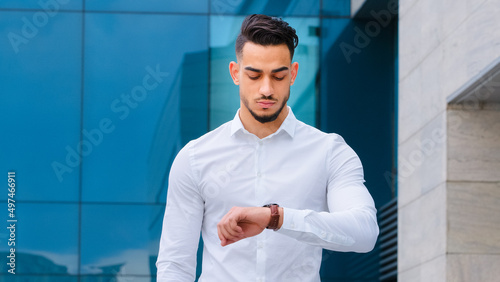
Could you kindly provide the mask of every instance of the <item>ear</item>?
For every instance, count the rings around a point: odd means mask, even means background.
[[[231,61],[229,65],[229,68],[230,74],[232,78],[235,85],[239,85],[239,64],[233,61]]]
[[[291,67],[291,78],[290,85],[293,85],[296,78],[298,72],[298,68],[299,66],[297,62],[294,62]]]

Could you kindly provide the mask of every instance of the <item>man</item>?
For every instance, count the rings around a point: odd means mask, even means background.
[[[322,248],[338,251],[368,252],[373,249],[378,233],[374,203],[364,184],[362,166],[358,157],[339,135],[324,133],[297,120],[287,105],[291,86],[297,77],[298,63],[292,61],[294,50],[299,42],[295,30],[282,20],[262,15],[251,15],[244,20],[236,44],[237,62],[230,62],[229,70],[234,83],[239,86],[240,108],[233,120],[189,143],[179,153],[171,167],[166,208],[157,264],[159,281],[195,281],[196,258],[200,229],[204,243],[201,281],[217,282],[222,281],[319,281]]]

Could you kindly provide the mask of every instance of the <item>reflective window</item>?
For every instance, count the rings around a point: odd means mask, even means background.
[[[230,14],[233,15],[246,15],[255,13],[258,14],[263,14],[275,16],[319,16],[320,0],[284,0],[280,1],[264,0],[210,0],[211,7],[211,14],[215,16],[226,15]]]
[[[140,1],[128,0],[109,0],[105,1],[97,0],[85,0],[85,6],[86,10],[95,10],[118,11],[131,11],[168,12],[175,12],[180,13],[184,12],[191,13],[208,13],[208,0],[191,0],[175,1],[153,0],[144,0]]]
[[[130,276],[131,277],[124,276],[104,275],[100,276],[96,276],[92,275],[93,276],[82,276],[79,281],[82,282],[112,282],[116,281],[145,282],[154,282],[156,281],[156,277],[152,277]]]
[[[341,70],[337,69],[335,61],[338,61],[342,53],[339,52],[342,39],[339,39],[342,34],[350,22],[350,19],[323,19],[322,24],[322,31],[321,60],[324,62],[321,68],[321,75],[320,79],[321,83],[321,87],[320,91],[321,95],[320,112],[321,112],[320,123],[322,130],[332,130],[330,123],[332,122],[328,114],[331,112],[330,103],[334,98],[335,84],[331,83],[331,79],[335,77]]]
[[[79,159],[77,150],[80,134],[81,69],[81,15],[73,13],[59,13],[45,24],[34,28],[24,28],[22,19],[30,19],[33,12],[0,12],[0,33],[5,40],[0,40],[0,94],[2,100],[0,104],[0,128],[1,132],[0,145],[3,149],[0,158],[0,171],[17,170],[18,189],[16,199],[23,200],[74,201],[78,199]],[[0,193],[0,199],[6,199],[6,193]]]
[[[121,202],[164,202],[166,195],[164,189],[171,161],[183,144],[181,134],[194,138],[206,132],[206,109],[208,42],[206,31],[207,16],[105,14],[86,14],[85,81],[83,136],[87,146],[83,151],[83,201]],[[167,28],[156,28],[160,26],[185,26],[185,29]],[[204,125],[191,127],[187,119]],[[203,111],[197,112],[198,107]]]
[[[385,178],[386,173],[391,170],[392,165],[391,152],[393,136],[392,122],[394,118],[393,108],[394,98],[393,75],[394,71],[393,60],[393,34],[395,30],[393,25],[380,29],[380,33],[375,36],[367,37],[366,46],[358,44],[359,31],[363,32],[370,21],[350,21],[346,19],[325,19],[322,23],[333,31],[330,38],[324,40],[324,60],[331,63],[322,68],[323,73],[322,82],[322,92],[328,96],[321,104],[325,109],[325,115],[329,116],[322,125],[325,130],[341,134],[349,143],[360,157],[365,171],[364,176],[375,203],[386,203],[391,197],[391,187]],[[366,136],[370,136],[370,142],[366,142]],[[360,79],[364,83],[356,83]],[[345,27],[341,22],[348,23]]]
[[[4,273],[0,274],[0,280],[2,281],[17,282],[75,282],[82,281],[76,276],[63,276],[59,275],[55,276],[47,275],[24,275],[18,274],[14,275],[10,274],[2,274]],[[6,279],[4,280],[1,279]]]
[[[155,264],[158,252],[164,209],[164,205],[126,205],[122,204],[114,205],[84,204],[82,208],[81,267],[81,273],[91,275],[156,275],[156,269]]]
[[[396,31],[395,26],[391,25],[380,29],[376,35],[372,34],[368,37],[365,33],[367,24],[375,21],[332,18],[324,18],[322,22],[322,53],[321,84],[321,129],[327,132],[334,132],[340,134],[356,152],[363,164],[366,186],[378,207],[390,200],[392,187],[385,177],[392,167],[392,142],[395,135],[393,126],[394,116],[394,54],[393,47],[395,43],[393,35]],[[366,254],[348,252],[344,253],[324,251],[321,276],[334,280],[350,278],[350,280],[358,278],[368,281],[377,280],[379,274],[378,267],[380,250],[378,242],[374,250]]]
[[[67,9],[76,10],[82,10],[82,0],[56,0],[58,1],[50,0],[25,0],[21,1],[15,0],[2,0],[0,3],[0,8],[29,9],[37,9],[45,11],[51,18],[55,14],[60,10],[69,10]],[[31,17],[26,17],[31,20],[33,17],[38,17],[39,15],[35,16],[35,11]]]
[[[322,0],[322,14],[326,16],[341,16],[348,17],[350,16],[350,12],[351,0]]]
[[[16,210],[15,210],[17,222],[11,224],[15,224],[15,238],[16,274],[78,274],[78,239],[79,228],[78,224],[79,214],[79,209],[77,204],[47,203],[16,203]],[[10,230],[4,227],[0,229],[0,234],[1,238],[10,238]],[[8,251],[9,246],[3,239],[0,245],[0,252],[4,253]],[[2,264],[3,273],[7,273],[6,264]],[[4,223],[7,223],[6,218],[2,217]],[[7,209],[3,204],[2,208]]]
[[[210,129],[213,129],[233,118],[240,105],[239,88],[233,83],[228,70],[228,66],[231,61],[236,61],[234,46],[244,16],[211,16],[211,31],[210,46],[211,50],[210,67],[211,72],[210,79]],[[299,45],[295,51],[293,60],[299,63],[299,70],[297,80],[291,88],[289,103],[298,119],[310,125],[316,125],[316,80],[319,62],[319,18],[284,18],[291,26],[295,27],[299,38]]]
[[[285,18],[283,19],[296,29],[299,37],[299,44],[295,51],[293,60],[299,63],[299,69],[297,77],[294,84],[291,88],[290,98],[288,103],[293,110],[297,118],[307,124],[312,126],[316,126],[316,115],[317,111],[316,107],[317,99],[317,78],[319,66],[319,30],[320,26],[318,18]]]
[[[240,105],[239,92],[239,88],[233,82],[229,73],[229,63],[236,60],[234,48],[235,41],[244,17],[226,16],[212,16],[210,19],[210,103],[210,128],[211,130],[232,119]]]

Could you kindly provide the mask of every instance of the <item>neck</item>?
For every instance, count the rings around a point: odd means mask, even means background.
[[[249,132],[255,135],[259,138],[262,139],[276,132],[280,127],[283,122],[286,118],[288,114],[288,108],[289,107],[285,106],[279,115],[274,121],[265,123],[261,123],[255,119],[245,106],[241,105],[239,116],[242,123],[245,129]]]

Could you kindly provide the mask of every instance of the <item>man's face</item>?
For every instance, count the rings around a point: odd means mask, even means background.
[[[250,42],[246,42],[243,48],[237,64],[233,62],[230,65],[230,70],[234,83],[240,87],[241,111],[249,111],[254,118],[261,123],[272,122],[282,113],[282,109],[286,106],[290,93],[290,87],[294,82],[298,68],[298,63],[291,63],[290,52],[286,45],[268,46],[258,45]]]

